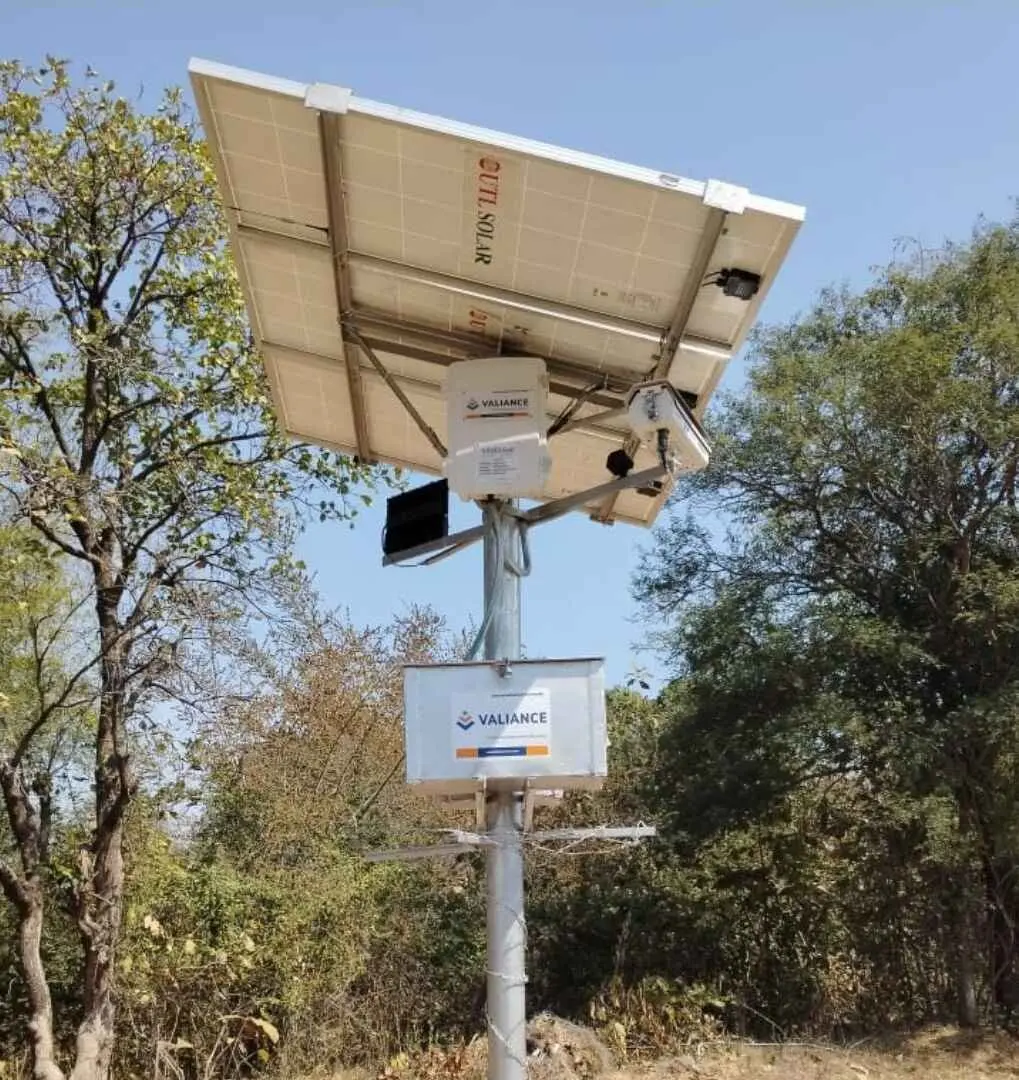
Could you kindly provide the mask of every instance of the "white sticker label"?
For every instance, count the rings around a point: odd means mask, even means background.
[[[520,474],[519,454],[520,446],[510,443],[479,444],[477,455],[477,474],[479,479],[487,479],[508,480],[516,477]]]
[[[547,757],[550,752],[550,697],[548,688],[532,688],[527,690],[489,693],[457,694],[452,696],[451,713],[453,755],[457,760],[494,758]]]

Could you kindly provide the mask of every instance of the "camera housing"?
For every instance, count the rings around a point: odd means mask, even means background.
[[[706,467],[710,458],[710,449],[707,439],[694,416],[676,389],[665,379],[638,384],[632,388],[627,400],[627,421],[632,433],[643,441],[655,440],[663,464],[671,473],[692,471]]]

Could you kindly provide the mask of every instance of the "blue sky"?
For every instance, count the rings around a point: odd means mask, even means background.
[[[835,281],[864,282],[872,265],[886,261],[897,238],[914,238],[928,244],[966,235],[978,214],[1006,217],[1019,190],[1019,100],[1012,71],[1019,52],[1019,7],[1014,0],[791,0],[703,2],[692,0],[472,0],[398,0],[176,1],[24,0],[0,12],[0,56],[37,60],[48,52],[93,66],[131,93],[186,81],[187,60],[194,55],[299,80],[341,83],[363,96],[683,175],[731,180],[762,194],[807,205],[807,221],[763,310],[765,322],[785,319],[806,307],[820,286]],[[644,631],[630,597],[630,577],[647,533],[626,526],[598,527],[577,516],[539,528],[533,538],[535,571],[524,587],[524,640],[530,656],[605,655],[611,681],[623,680]],[[383,503],[352,529],[311,526],[301,546],[325,598],[361,623],[380,624],[413,602],[433,604],[457,626],[480,616],[480,552],[464,553],[430,570],[382,569],[380,543]],[[723,387],[737,390],[743,378],[739,359],[731,365]],[[458,505],[453,524],[472,524],[476,510]],[[659,671],[651,657],[635,658]]]

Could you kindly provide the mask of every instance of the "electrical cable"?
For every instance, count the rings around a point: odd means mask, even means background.
[[[527,524],[516,519],[514,523],[520,543],[522,562],[518,564],[508,553],[504,561],[505,568],[519,578],[528,577],[531,571],[531,560],[527,528]]]
[[[495,611],[501,605],[503,576],[500,572],[493,586],[480,627],[468,650],[466,658],[469,662],[477,659],[482,648]],[[497,567],[502,565],[502,556],[501,529],[497,526],[494,531],[494,541],[496,549],[494,562]]]
[[[503,550],[503,531],[500,522],[495,530],[495,567],[504,568],[518,577],[523,578],[531,573],[532,563],[528,535],[527,524],[511,517],[511,527],[516,529],[520,541],[522,562],[518,564],[509,553]],[[505,577],[499,572],[493,586],[487,607],[480,627],[468,650],[466,657],[468,661],[478,659],[482,647],[496,609],[501,605]],[[487,511],[497,515],[499,511]]]
[[[531,555],[529,543],[529,527],[527,523],[518,521],[517,525],[518,529],[523,563],[523,573],[518,574],[518,576],[525,577],[530,575],[532,567]]]
[[[599,382],[595,383],[583,390],[569,403],[564,408],[548,429],[546,438],[550,438],[569,422],[574,415],[590,398],[593,394],[605,388],[608,379],[604,378]]]

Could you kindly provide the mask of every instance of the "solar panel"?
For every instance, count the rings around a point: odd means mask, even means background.
[[[727,363],[748,331],[804,217],[803,208],[752,194],[733,184],[694,181],[368,101],[340,87],[292,82],[193,59],[191,79],[214,162],[248,310],[283,426],[294,437],[430,474],[442,474],[441,454],[393,390],[397,387],[427,427],[445,432],[444,371],[451,362],[473,356],[542,356],[549,367],[549,423],[574,404],[570,425],[554,438],[545,499],[572,495],[610,479],[605,463],[608,453],[628,443],[638,470],[656,465],[652,448],[634,449],[619,411],[630,386],[649,377],[667,377],[701,417]],[[625,491],[588,507],[600,519],[651,524],[668,493]],[[761,275],[761,288],[748,303],[710,284],[725,267]]]

